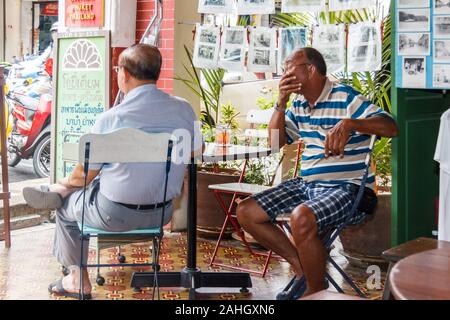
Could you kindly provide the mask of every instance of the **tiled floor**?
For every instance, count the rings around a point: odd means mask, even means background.
[[[4,249],[4,243],[0,241],[0,299],[61,299],[47,293],[48,284],[61,276],[60,266],[51,253],[54,225],[51,224],[14,232],[12,238],[12,249]],[[265,278],[258,276],[252,276],[253,287],[249,293],[244,294],[235,289],[218,288],[208,289],[199,289],[199,299],[237,299],[244,300],[265,299],[270,300],[275,299],[276,294],[284,287],[292,275],[289,265],[284,261],[272,259],[270,264],[269,271]],[[132,272],[140,269],[126,268],[112,268],[108,270],[104,269],[102,274],[107,280],[103,287],[95,285],[93,292],[93,299],[125,300],[132,299],[151,299],[151,289],[146,290],[136,293],[129,286]],[[161,257],[162,271],[176,271],[181,269],[185,263],[187,247],[186,234],[174,233],[169,233],[164,239]],[[253,268],[261,268],[262,261],[249,255],[238,241],[231,240],[225,242],[224,246],[219,253],[219,259],[224,262],[244,265]],[[367,290],[366,281],[369,276],[365,270],[348,266],[345,259],[338,252],[339,242],[332,254],[340,265],[351,275],[362,290],[367,293],[370,299],[380,299],[382,290]],[[199,239],[197,252],[198,266],[204,271],[226,271],[225,268],[209,268],[209,261],[214,248],[214,241],[205,239]],[[124,246],[123,252],[127,257],[128,263],[131,259],[142,261],[148,257],[149,251],[147,244],[133,244]],[[185,289],[171,288],[161,288],[162,299],[188,299],[188,293]],[[106,249],[101,252],[102,262],[115,259],[115,249]],[[331,270],[331,274],[341,284],[343,279]],[[90,270],[91,280],[95,284],[95,270]],[[344,285],[344,290],[349,294],[354,294],[348,286]],[[95,256],[95,251],[91,249],[90,256],[92,260]],[[384,272],[381,278],[384,282]]]

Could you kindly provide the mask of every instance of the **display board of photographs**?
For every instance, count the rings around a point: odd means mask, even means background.
[[[315,26],[313,30],[313,35],[312,46],[321,52],[327,65],[327,69],[329,73],[340,72],[345,70],[346,60],[346,39],[345,24],[330,24],[328,25],[323,25]]]
[[[194,52],[193,59],[193,63],[196,67],[200,68],[213,69],[217,67],[218,60],[219,56],[220,42],[220,27],[213,26],[207,25],[203,25],[197,24],[196,29]]]
[[[396,32],[396,86],[400,88],[450,89],[450,0],[396,0],[395,5],[397,31]]]
[[[219,67],[229,71],[241,71],[277,73],[281,74],[285,59],[295,50],[311,45],[310,29],[303,27],[271,28],[262,27],[220,27],[197,24],[193,59],[194,67],[212,69]],[[382,47],[381,26],[380,22],[366,22],[357,24],[317,25],[312,28],[312,46],[321,52],[327,64],[327,69],[329,74],[346,70],[350,72],[370,72],[380,70],[382,63]],[[400,36],[403,42],[418,38],[421,45],[420,34],[406,33]],[[413,45],[401,49],[404,54],[413,55],[418,49]],[[421,54],[426,54],[429,50],[429,46],[420,45]],[[440,62],[450,61],[450,57],[440,54]],[[438,46],[448,46],[447,41],[441,41]],[[250,43],[246,42],[249,34]],[[353,40],[347,42],[347,38]],[[346,30],[348,26],[348,35]]]
[[[200,13],[211,14],[231,14],[236,13],[240,15],[267,14],[275,13],[275,0],[199,0],[198,11]],[[336,11],[357,9],[361,9],[376,5],[378,0],[281,0],[281,12],[286,13],[292,13],[308,11],[309,12],[318,12],[327,10],[332,11]],[[414,2],[417,0],[412,0],[410,1]]]
[[[308,29],[304,27],[288,27],[286,28],[280,28],[278,35],[278,67],[277,71],[280,76],[283,72],[283,68],[284,62],[288,56],[298,48],[302,48],[308,46]]]
[[[248,71],[253,72],[267,72],[276,73],[276,38],[277,36],[276,29],[272,28],[262,27],[250,28],[250,43],[249,47],[247,67]]]
[[[229,71],[240,71],[244,70],[245,62],[245,55],[247,48],[247,28],[238,26],[236,27],[226,27],[223,29],[222,42],[220,53],[219,62],[219,67],[223,68]]]
[[[380,23],[366,22],[362,22],[364,23],[350,24],[348,28],[348,38],[352,41],[348,41],[347,54],[347,72],[377,71],[381,69],[382,63],[382,51],[381,28]]]

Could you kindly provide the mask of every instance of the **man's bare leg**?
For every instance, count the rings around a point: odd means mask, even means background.
[[[293,238],[298,251],[298,253],[306,280],[307,286],[307,290],[304,295],[305,296],[325,289],[325,284],[324,282],[326,270],[326,251],[319,236],[316,218],[311,209],[304,205],[301,205],[295,208],[291,216],[291,225]]]
[[[247,198],[238,205],[237,210],[237,217],[239,222],[243,229],[249,233],[262,245],[278,254],[290,263],[298,277],[302,276],[302,270],[297,250],[293,244],[283,231],[277,226],[272,223],[269,216],[267,214],[258,204],[253,198]]]

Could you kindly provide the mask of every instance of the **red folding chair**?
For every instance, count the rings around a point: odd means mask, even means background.
[[[243,182],[247,168],[248,160],[245,160],[240,177],[237,183],[231,183],[211,185],[208,188],[213,191],[216,198],[225,215],[225,219],[210,262],[210,266],[219,266],[241,271],[253,273],[265,277],[272,255],[272,251],[262,252],[255,251],[248,242],[243,231],[238,222],[236,216],[233,212],[234,207],[239,200],[271,188],[274,182],[275,174],[269,186],[245,183]],[[234,231],[239,235],[244,245],[251,255],[258,257],[265,257],[264,264],[261,270],[255,270],[239,266],[216,262],[215,260],[226,229],[230,223]],[[247,121],[251,123],[251,129],[245,132],[247,137],[268,138],[267,130],[256,130],[253,128],[254,124],[267,124],[270,120],[273,110],[262,110],[250,110],[247,116]],[[302,144],[299,140],[298,143],[295,160],[295,167],[293,177],[297,176],[300,157],[302,150]],[[222,197],[225,194],[232,194],[232,199],[228,206]],[[284,154],[277,165],[276,172],[284,159]],[[278,226],[283,227],[283,223],[281,221]]]

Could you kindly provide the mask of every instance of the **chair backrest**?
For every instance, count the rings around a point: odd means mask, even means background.
[[[361,181],[361,185],[360,185],[351,209],[350,213],[346,219],[341,225],[331,232],[329,239],[325,239],[327,246],[331,245],[338,236],[341,231],[348,226],[350,222],[355,215],[361,203],[365,190],[371,164],[371,159],[372,153],[377,137],[376,135],[372,135],[370,141],[369,150],[366,155],[365,161],[365,165]]]
[[[257,109],[253,109],[249,110],[246,117],[246,121],[249,123],[258,124],[268,124],[270,121],[273,114],[274,110],[273,108],[264,110]]]
[[[80,138],[78,158],[80,163],[86,163],[85,154],[86,144],[90,143],[89,158],[89,163],[165,163],[168,159],[168,153],[169,141],[175,141],[172,135],[167,133],[147,133],[141,130],[130,128],[125,128],[106,134],[85,134]]]
[[[268,139],[269,135],[267,129],[254,129],[254,125],[269,124],[271,118],[274,111],[273,107],[272,109],[263,110],[257,109],[252,109],[248,111],[246,118],[246,122],[250,125],[250,129],[245,129],[245,137],[250,138],[257,138]]]

